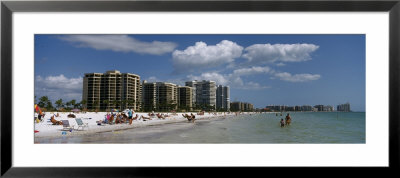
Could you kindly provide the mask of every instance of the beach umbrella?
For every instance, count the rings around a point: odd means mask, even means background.
[[[118,110],[117,109],[113,109],[110,111],[114,112],[118,112]]]
[[[70,111],[75,112],[80,112],[82,110],[78,109],[73,109]]]
[[[41,116],[42,112],[40,108],[36,103],[35,105],[34,108],[35,106],[35,111],[39,114],[40,114]]]

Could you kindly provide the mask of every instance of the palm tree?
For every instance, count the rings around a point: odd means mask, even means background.
[[[131,106],[135,104],[135,100],[134,99],[131,99],[127,100],[127,103],[129,108],[133,107],[134,106]]]
[[[54,109],[54,108],[51,101],[49,99],[46,105],[47,112],[48,111],[50,111]]]
[[[71,106],[74,108],[75,108],[76,104],[76,100],[74,99],[70,101]]]
[[[124,99],[123,101],[122,99],[121,110],[128,108],[127,107],[128,100]]]
[[[60,99],[55,102],[56,106],[57,110],[58,109],[62,108],[64,104],[63,103],[62,99]]]
[[[47,104],[49,101],[48,97],[47,96],[43,96],[39,98],[39,101],[38,106],[42,108],[45,108]]]
[[[109,106],[110,100],[103,100],[103,104],[104,104],[107,106],[104,108],[109,109]]]
[[[97,99],[92,103],[94,104],[94,108],[97,110],[99,106],[100,102],[100,101],[101,100]]]
[[[119,101],[118,100],[114,100],[111,102],[115,108],[116,109],[119,105]]]
[[[86,107],[87,101],[83,99],[80,103],[82,104],[82,109],[86,109]]]

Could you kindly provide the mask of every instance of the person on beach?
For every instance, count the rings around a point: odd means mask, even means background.
[[[130,121],[131,122],[133,115],[132,109],[129,109],[128,114],[128,118]]]
[[[136,120],[139,116],[137,113],[135,118],[133,118],[129,119],[129,124],[132,125],[133,120]]]
[[[146,117],[142,115],[141,118],[143,121],[149,120],[153,120],[149,117]]]
[[[280,122],[280,126],[283,127],[285,126],[285,121],[284,123],[283,117]]]
[[[291,117],[290,117],[289,113],[288,113],[285,119],[286,119],[286,125],[290,125],[291,121]]]

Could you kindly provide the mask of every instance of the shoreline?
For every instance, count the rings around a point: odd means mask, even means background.
[[[171,116],[164,119],[152,118],[154,119],[146,121],[138,120],[134,120],[130,126],[128,123],[108,125],[110,124],[101,125],[97,125],[96,121],[104,119],[104,115],[108,113],[104,112],[94,113],[88,112],[84,114],[76,114],[77,118],[82,118],[83,123],[88,123],[88,127],[84,128],[84,130],[80,129],[79,130],[75,129],[78,128],[76,123],[75,118],[68,118],[67,115],[71,113],[58,113],[61,115],[59,117],[55,117],[56,120],[68,120],[74,129],[72,131],[64,130],[62,125],[52,125],[52,123],[48,121],[53,114],[54,113],[45,113],[44,121],[39,123],[35,123],[35,130],[39,131],[38,133],[34,133],[34,138],[56,138],[78,136],[93,135],[97,133],[112,132],[151,126],[158,125],[178,123],[185,122],[190,122],[181,115],[187,113],[178,113],[178,115]],[[218,113],[217,115],[205,113],[204,115],[196,115],[196,120],[214,120],[222,118],[233,117],[237,115],[234,113],[226,113],[225,115],[222,113]],[[134,113],[140,116],[146,116],[146,113]],[[238,115],[248,114],[246,113],[242,113]]]

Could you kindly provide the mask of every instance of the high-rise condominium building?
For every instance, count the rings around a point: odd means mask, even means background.
[[[127,73],[120,73],[120,71],[112,70],[105,73],[88,73],[84,74],[83,83],[83,89],[82,100],[86,100],[86,107],[89,109],[108,109],[112,108],[123,109],[127,108],[140,109],[140,105],[139,102],[141,99],[140,76],[135,74]]]
[[[254,111],[254,105],[250,103],[244,102],[234,102],[230,103],[230,110],[233,111]]]
[[[185,82],[185,85],[191,87],[195,88],[196,98],[195,96],[195,101],[196,105],[205,106],[212,106],[215,110],[216,104],[216,85],[215,81],[208,81],[204,80],[200,81],[194,80],[196,81],[191,81]]]
[[[341,104],[337,106],[337,111],[346,112],[350,112],[351,111],[350,108],[350,104],[348,103],[344,103],[346,104]]]
[[[150,111],[154,110],[161,111],[163,110],[167,111],[172,110],[177,108],[178,104],[178,86],[175,84],[164,82],[156,82],[148,83],[145,81],[143,81],[142,86],[142,93],[143,97],[142,99],[143,105],[143,109],[147,111]]]
[[[191,87],[185,86],[181,86],[179,87],[178,88],[178,104],[181,109],[190,110],[192,109],[193,105],[193,97],[194,89]]]
[[[218,85],[216,92],[216,108],[228,111],[230,110],[230,94],[229,87],[227,86]]]

